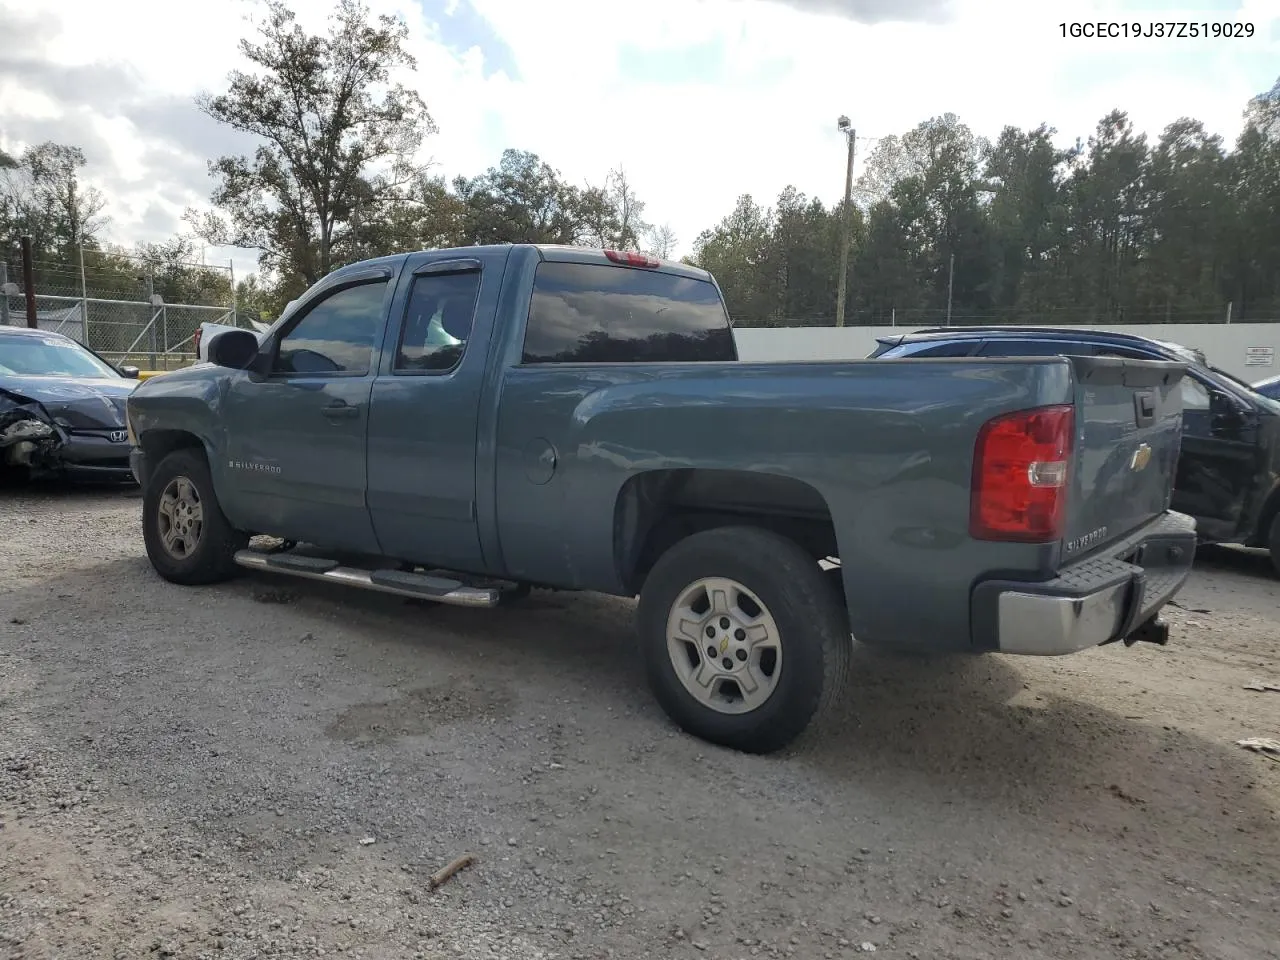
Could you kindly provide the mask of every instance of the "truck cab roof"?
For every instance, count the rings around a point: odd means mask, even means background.
[[[498,251],[506,251],[533,256],[542,261],[584,263],[642,268],[716,284],[709,271],[679,261],[665,260],[633,251],[623,251],[566,244],[548,244],[508,243],[446,248],[424,248],[420,250],[364,260],[338,268],[327,275],[326,280],[339,280],[352,274],[382,267],[394,271],[408,258],[421,253],[455,253],[459,258],[480,256]]]

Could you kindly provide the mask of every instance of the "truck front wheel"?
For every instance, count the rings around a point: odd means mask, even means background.
[[[842,691],[848,673],[852,639],[838,594],[817,562],[790,539],[752,527],[722,527],[693,535],[677,543],[657,560],[641,590],[638,615],[642,652],[651,689],[668,715],[687,732],[711,742],[751,753],[768,753],[786,747],[827,711]]]
[[[217,502],[207,461],[200,451],[184,448],[171,452],[151,471],[143,498],[143,535],[148,556],[155,570],[166,580],[185,585],[208,584],[229,579],[237,571],[233,555],[248,544],[248,535],[233,529]]]

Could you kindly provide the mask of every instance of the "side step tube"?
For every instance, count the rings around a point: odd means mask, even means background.
[[[271,554],[251,549],[241,549],[233,558],[239,566],[307,579],[334,582],[361,589],[452,605],[483,608],[497,607],[502,592],[496,587],[474,587],[450,578],[393,570],[367,570],[342,566],[334,560],[284,554]]]

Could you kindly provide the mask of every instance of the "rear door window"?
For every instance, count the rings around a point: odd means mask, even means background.
[[[524,364],[736,361],[736,346],[724,303],[715,285],[703,280],[650,270],[611,265],[544,261],[537,267],[523,352]]]
[[[441,373],[454,369],[462,359],[473,325],[481,278],[480,270],[468,270],[452,273],[414,276],[393,368],[396,373],[430,372]]]

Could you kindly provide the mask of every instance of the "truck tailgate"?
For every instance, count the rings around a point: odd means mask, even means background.
[[[1124,535],[1161,514],[1169,507],[1180,447],[1182,412],[1180,382],[1187,368],[1181,363],[1116,358],[1072,356],[1075,386],[1075,453],[1073,458],[1062,549],[1064,560],[1076,559]]]

